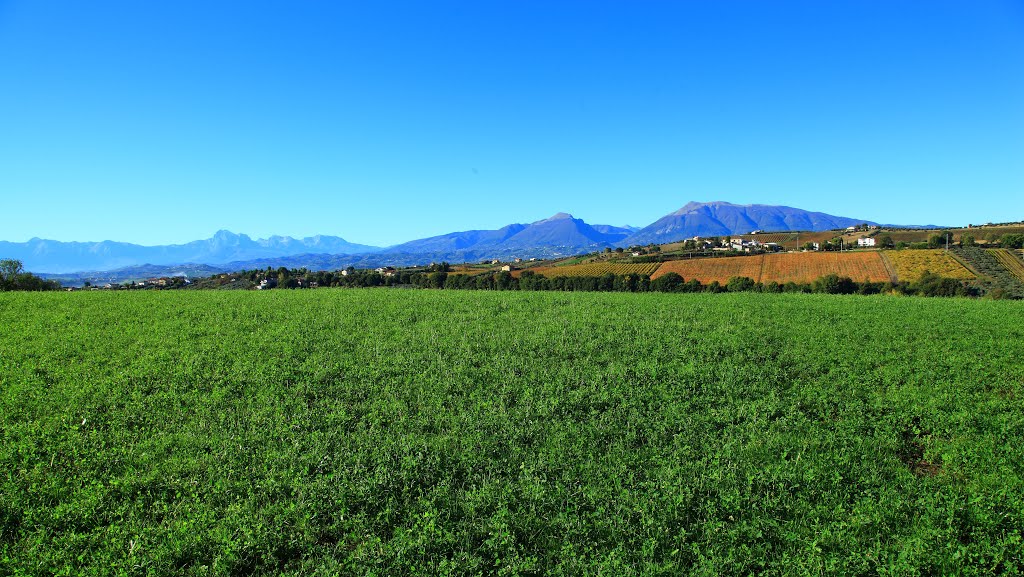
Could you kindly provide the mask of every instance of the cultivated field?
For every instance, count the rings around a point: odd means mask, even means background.
[[[878,252],[828,252],[780,253],[763,255],[765,259],[761,283],[776,282],[782,284],[788,282],[809,283],[825,275],[834,274],[850,278],[858,282],[868,281],[873,282],[889,282],[890,277]]]
[[[716,281],[723,285],[733,276],[747,277],[757,281],[760,277],[763,261],[763,256],[716,257],[673,261],[663,263],[650,278],[654,279],[670,272],[676,272],[686,280],[697,279],[704,285]]]
[[[0,293],[0,575],[866,575],[1019,574],[1024,568],[1024,374],[1024,302],[783,294],[546,293],[319,289],[307,291],[236,292]]]
[[[926,271],[945,277],[957,279],[968,280],[976,278],[975,274],[961,264],[958,260],[942,249],[932,249],[930,250],[913,250],[883,251],[883,257],[889,260],[900,281],[910,281],[917,280]]]
[[[1023,259],[1007,249],[992,249],[989,251],[998,261],[998,262],[1020,281],[1024,282],[1024,261]]]
[[[579,276],[598,277],[608,273],[619,275],[633,274],[644,275],[650,275],[659,268],[659,263],[589,263],[575,265],[546,267],[537,267],[530,269],[549,278],[560,277],[575,277]]]
[[[779,253],[751,256],[704,258],[663,263],[651,278],[656,278],[669,272],[675,272],[687,280],[695,278],[705,284],[716,281],[724,285],[732,276],[744,276],[763,283],[776,282],[782,284],[788,282],[809,283],[827,274],[835,274],[849,277],[858,282],[866,280],[874,282],[889,281],[890,277],[877,251],[865,252],[827,252]]]

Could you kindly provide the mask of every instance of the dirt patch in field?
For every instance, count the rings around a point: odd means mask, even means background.
[[[916,477],[931,477],[943,473],[943,464],[940,458],[925,459],[925,441],[930,435],[930,431],[921,429],[919,419],[915,417],[901,435],[901,445],[899,458]]]

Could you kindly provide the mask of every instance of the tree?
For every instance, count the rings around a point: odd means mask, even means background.
[[[33,291],[56,290],[60,289],[60,283],[52,280],[46,280],[30,273],[24,272],[23,264],[20,260],[12,259],[0,259],[0,291],[7,290],[18,290]]]
[[[498,290],[514,290],[518,289],[516,279],[507,271],[502,271],[495,277],[495,288]]]
[[[964,247],[972,247],[976,245],[975,237],[969,234],[965,234],[961,236],[960,245]]]
[[[448,273],[437,269],[437,271],[431,272],[428,276],[427,286],[430,288],[443,288],[448,277]]]
[[[829,294],[852,294],[856,292],[857,288],[856,284],[850,277],[841,277],[833,273],[821,277],[813,283],[814,292]]]
[[[679,292],[685,280],[678,274],[673,272],[669,272],[651,281],[651,290],[658,292]]]
[[[945,246],[947,242],[947,240],[951,239],[951,234],[947,231],[942,231],[942,232],[929,236],[928,243],[928,248],[941,248]]]
[[[999,241],[1002,248],[1008,248],[1017,249],[1024,248],[1024,234],[1008,234],[1003,234]]]
[[[753,290],[756,284],[754,280],[748,277],[734,276],[729,279],[726,285],[727,292],[744,292]]]
[[[895,244],[893,238],[889,235],[885,235],[881,237],[879,247],[889,249],[895,248]]]
[[[17,282],[23,271],[23,264],[20,260],[12,259],[4,259],[0,261],[0,289],[5,290],[13,290]]]

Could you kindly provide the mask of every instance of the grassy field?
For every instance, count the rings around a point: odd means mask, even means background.
[[[275,575],[279,574],[452,575],[810,575],[1019,574],[1024,566],[1024,307],[1021,302],[819,295],[546,293],[321,289],[313,291],[0,294],[0,575]]]

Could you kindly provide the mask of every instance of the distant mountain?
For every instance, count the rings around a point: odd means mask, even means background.
[[[496,230],[474,230],[458,232],[415,240],[389,247],[386,252],[393,253],[422,253],[447,252],[495,246],[504,242],[526,228],[525,224],[511,224]]]
[[[428,253],[439,254],[471,251],[475,254],[495,254],[511,251],[526,251],[558,248],[568,250],[611,246],[638,230],[632,227],[619,227],[608,225],[591,225],[566,213],[558,213],[549,218],[529,224],[511,224],[496,230],[475,230],[459,232],[416,240],[390,247],[385,252],[390,253],[408,253],[415,254]]]
[[[335,269],[348,267],[407,266],[446,261],[453,263],[494,259],[509,260],[516,258],[553,258],[600,250],[609,247],[665,243],[695,236],[716,236],[745,234],[757,229],[769,232],[797,230],[814,231],[842,228],[871,221],[836,216],[789,207],[764,205],[738,205],[725,202],[691,203],[641,229],[629,226],[591,225],[564,212],[529,224],[510,224],[496,230],[470,230],[414,240],[386,248],[354,244],[335,236],[316,236],[299,239],[279,236],[255,240],[246,235],[221,230],[210,238],[180,245],[146,246],[109,241],[95,243],[54,241],[35,238],[25,243],[0,242],[0,258],[20,259],[28,271],[55,276],[80,271],[119,271],[119,275],[129,277],[160,270],[172,275],[181,263],[231,270],[285,266],[290,268]],[[98,273],[83,273],[99,279]],[[154,268],[129,269],[146,265]]]
[[[111,270],[144,264],[157,265],[172,265],[182,263],[218,264],[263,258],[285,257],[304,253],[355,254],[379,251],[378,247],[350,243],[339,237],[321,235],[299,239],[279,236],[255,240],[246,235],[221,230],[208,239],[194,241],[179,245],[147,246],[112,241],[94,242],[64,242],[34,238],[22,243],[0,241],[0,253],[3,257],[21,260],[27,270],[40,273],[62,273],[87,270]]]
[[[762,230],[768,232],[797,230],[808,231],[820,231],[846,227],[864,223],[877,224],[870,221],[836,216],[784,206],[758,205],[739,205],[719,201],[706,203],[690,202],[677,211],[661,218],[622,241],[620,245],[627,245],[671,242],[695,236],[720,236],[749,233],[754,230]]]
[[[156,265],[147,264],[124,267],[112,270],[59,273],[39,273],[43,278],[59,281],[63,286],[68,287],[82,286],[85,282],[89,282],[96,286],[103,286],[107,284],[121,284],[125,282],[164,277],[179,277],[192,278],[207,277],[217,274],[235,271],[239,269],[210,265],[190,264]]]

